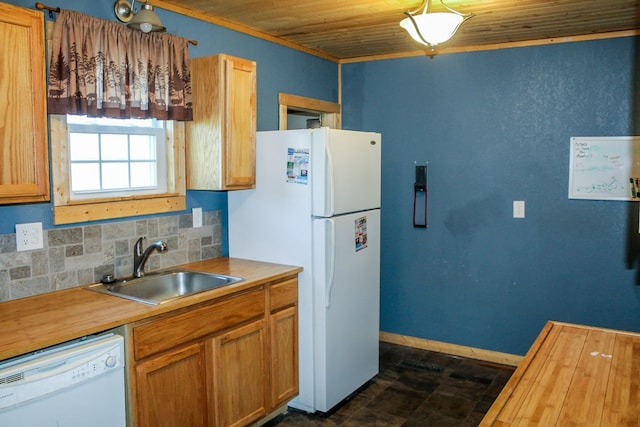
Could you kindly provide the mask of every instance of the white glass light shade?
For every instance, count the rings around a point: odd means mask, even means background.
[[[408,17],[404,19],[400,22],[400,26],[406,30],[413,39],[419,43],[429,46],[433,46],[447,41],[453,36],[464,19],[463,15],[449,12],[436,12],[432,13],[424,13],[413,16],[413,21]]]
[[[167,29],[162,24],[158,16],[154,11],[152,5],[147,1],[135,15],[127,27],[146,32],[147,33],[151,31],[164,31]]]

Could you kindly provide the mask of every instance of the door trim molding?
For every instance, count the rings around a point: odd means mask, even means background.
[[[319,114],[320,116],[322,125],[332,128],[341,129],[341,105],[337,103],[285,93],[279,93],[279,130],[288,130],[287,117],[289,109]]]

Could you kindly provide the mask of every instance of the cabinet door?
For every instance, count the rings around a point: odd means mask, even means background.
[[[255,188],[256,100],[256,64],[252,61],[223,54],[193,58],[190,62],[192,81],[193,121],[187,122],[185,127],[186,139],[187,188],[199,190],[227,190]]]
[[[229,188],[233,187],[250,188],[255,185],[255,149],[256,127],[256,68],[254,62],[238,58],[226,56],[224,62],[224,73],[226,85],[225,92],[225,102],[226,120],[225,124],[223,168],[224,172],[225,186]]]
[[[210,371],[212,388],[210,400],[213,412],[210,416],[215,417],[217,426],[243,426],[257,420],[266,415],[266,384],[267,384],[265,351],[265,321],[263,319],[230,331],[220,336],[215,337],[210,340],[212,356],[212,363]]]
[[[137,410],[139,427],[167,427],[186,426],[195,427],[208,425],[207,414],[207,394],[204,380],[205,376],[205,352],[203,344],[194,344],[151,359],[136,366]]]
[[[49,200],[48,162],[46,130],[44,21],[42,12],[0,3],[0,83],[0,152],[0,204],[45,201]]]
[[[271,347],[271,399],[270,410],[275,409],[298,394],[298,336],[297,329],[298,325],[297,310],[297,306],[293,306],[288,308],[278,311],[271,315],[271,335],[270,339]]]

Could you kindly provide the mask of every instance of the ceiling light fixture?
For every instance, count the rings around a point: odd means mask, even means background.
[[[400,26],[405,29],[414,40],[420,43],[432,48],[451,39],[462,23],[474,16],[473,14],[463,14],[454,10],[449,7],[441,0],[440,2],[447,12],[430,12],[431,0],[425,0],[424,4],[417,10],[412,12],[404,12],[408,16],[400,22]]]
[[[128,0],[116,0],[114,7],[116,17],[121,21],[127,23],[128,27],[137,30],[147,33],[152,31],[157,32],[162,32],[167,29],[162,24],[159,17],[154,11],[153,7],[148,0],[142,5],[139,11],[134,13],[133,8],[136,0],[132,0],[130,4]]]

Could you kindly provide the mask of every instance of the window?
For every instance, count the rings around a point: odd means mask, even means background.
[[[184,123],[175,121],[104,119],[75,116],[51,115],[51,142],[54,197],[54,224],[63,224],[185,210]]]
[[[164,122],[155,119],[139,120],[132,119],[124,120],[101,118],[89,118],[85,116],[67,116],[69,145],[70,179],[70,196],[72,200],[86,199],[104,196],[127,196],[135,194],[157,194],[166,192],[166,176],[162,173],[166,168],[166,151]]]

